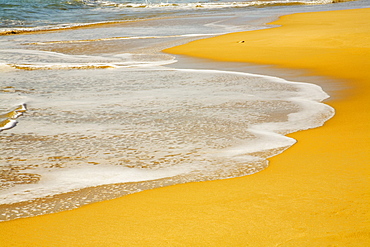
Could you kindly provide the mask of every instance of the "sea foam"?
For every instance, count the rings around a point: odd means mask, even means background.
[[[22,119],[22,128],[12,128],[13,135],[2,135],[4,145],[12,145],[12,149],[6,149],[3,159],[6,163],[3,169],[9,179],[2,181],[3,188],[0,199],[0,203],[6,205],[24,203],[38,204],[34,201],[71,193],[72,201],[63,201],[63,205],[69,208],[134,192],[147,188],[161,187],[168,184],[228,178],[252,174],[267,167],[267,158],[280,153],[295,143],[294,139],[284,136],[291,132],[320,126],[335,113],[331,107],[319,102],[329,97],[320,87],[311,84],[290,82],[277,78],[244,73],[209,70],[187,70],[153,66],[146,69],[118,67],[106,70],[68,70],[41,70],[3,74],[13,80],[12,86],[20,89],[28,97],[29,115]],[[86,200],[75,195],[83,189],[100,190],[101,186],[109,186],[109,192]],[[17,177],[36,177],[31,174],[42,176],[35,182],[21,182]],[[56,199],[48,202],[42,201],[42,205],[53,204]],[[8,212],[7,219],[14,217]],[[53,212],[51,205],[48,212]],[[27,81],[22,80],[27,76]]]

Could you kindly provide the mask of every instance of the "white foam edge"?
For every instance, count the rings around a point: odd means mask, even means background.
[[[112,68],[143,68],[161,66],[168,65],[176,62],[176,60],[163,60],[159,61],[142,61],[138,62],[132,61],[128,62],[106,63],[40,63],[18,64],[9,64],[9,66],[18,69],[44,70],[73,69],[81,69]]]
[[[299,101],[299,100],[320,102],[330,97],[320,86],[312,83],[302,82],[289,81],[282,78],[272,76],[242,72],[228,71],[219,70],[205,69],[184,69],[165,67],[159,68],[153,68],[159,70],[173,70],[189,72],[198,73],[212,73],[236,75],[252,77],[257,78],[264,78],[265,80],[272,81],[277,83],[293,85],[297,87],[298,91],[296,96],[288,99],[292,100]],[[276,97],[278,100],[278,95]]]
[[[93,25],[108,24],[124,23],[129,22],[134,22],[138,20],[126,20],[122,21],[105,21],[99,22],[79,23],[69,23],[50,25],[31,27],[25,27],[5,28],[0,28],[0,32],[10,32],[12,31],[29,32],[45,31],[52,30],[58,30],[69,29],[79,27],[85,27]]]
[[[295,139],[285,136],[286,134],[322,126],[326,121],[335,115],[335,110],[330,106],[320,102],[330,97],[329,95],[323,91],[321,87],[315,84],[310,83],[296,82],[288,81],[284,79],[276,77],[249,73],[228,71],[216,70],[177,69],[174,70],[193,72],[197,73],[201,72],[206,73],[220,73],[262,78],[279,83],[288,84],[296,86],[298,90],[296,96],[284,99],[295,103],[301,107],[300,111],[295,113],[289,113],[287,122],[272,122],[255,125],[248,128],[249,132],[254,134],[257,138],[234,147],[225,149],[219,153],[219,155],[231,158],[239,158],[242,156],[247,160],[251,160],[254,158],[248,154],[256,152],[261,152],[274,149],[287,148],[297,143]],[[318,120],[317,116],[321,116]]]
[[[60,44],[82,43],[93,42],[107,41],[124,40],[130,40],[151,39],[162,39],[171,38],[192,37],[198,37],[217,36],[225,34],[227,33],[225,32],[222,32],[218,33],[204,33],[190,34],[172,35],[152,36],[137,36],[119,37],[115,37],[101,38],[93,39],[73,40],[66,40],[54,41],[36,42],[28,43],[26,44],[39,45]]]
[[[28,54],[34,55],[52,57],[63,58],[72,59],[70,60],[79,59],[85,59],[87,60],[92,58],[97,59],[106,59],[106,60],[110,59],[114,59],[117,57],[121,58],[130,59],[133,55],[129,53],[123,53],[118,55],[112,56],[107,56],[87,55],[73,55],[61,53],[50,51],[35,50],[29,49],[0,49],[0,52],[7,53]],[[3,64],[6,64],[5,61],[2,61]]]
[[[117,68],[124,67],[128,68],[135,67],[154,67],[168,65],[176,62],[175,58],[171,55],[171,59],[155,61],[135,61],[133,56],[140,56],[141,54],[135,54],[127,53],[115,54],[111,56],[105,56],[73,55],[65,54],[56,52],[46,51],[33,50],[19,49],[12,49],[10,50],[0,50],[0,52],[12,53],[25,54],[29,54],[67,59],[72,60],[70,61],[83,59],[84,60],[91,61],[91,59],[102,60],[108,60],[109,62],[100,63],[88,62],[84,63],[82,62],[74,63],[70,62],[46,63],[20,63],[16,64],[8,63],[0,63],[0,72],[3,67],[5,71],[16,70],[16,67],[27,69],[67,69],[93,67],[106,67]],[[121,60],[127,60],[125,61],[119,61]],[[142,54],[144,56],[146,54]]]
[[[105,164],[107,165],[81,165],[77,167],[61,169],[56,168],[47,170],[31,170],[42,176],[39,182],[34,184],[17,185],[17,186],[2,190],[0,197],[0,204],[7,204],[35,199],[57,194],[75,191],[83,188],[109,184],[128,182],[134,182],[147,181],[170,177],[185,173],[189,171],[189,168],[183,167],[174,167],[155,170],[151,169],[127,168],[127,167]],[[28,172],[26,170],[22,172]]]

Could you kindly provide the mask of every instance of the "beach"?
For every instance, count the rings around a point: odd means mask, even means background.
[[[341,81],[343,86],[333,99],[329,99],[325,102],[335,109],[335,116],[321,127],[289,134],[297,143],[279,155],[269,158],[269,166],[263,171],[244,177],[213,181],[190,183],[149,190],[115,199],[92,204],[69,211],[0,223],[0,246],[7,246],[366,246],[370,244],[369,219],[369,141],[369,101],[370,61],[369,32],[370,9],[357,9],[325,12],[304,13],[285,16],[270,24],[281,26],[270,29],[234,33],[196,41],[164,51],[169,53],[232,62],[241,62],[272,65],[288,69],[304,69],[308,75],[326,76]]]

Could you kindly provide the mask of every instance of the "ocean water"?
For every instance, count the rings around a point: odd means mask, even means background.
[[[331,0],[283,0],[261,1],[227,1],[223,0],[219,1],[172,0],[115,0],[111,1],[107,0],[47,0],[0,0],[0,11],[0,28],[5,28],[20,27],[18,28],[41,26],[60,24],[61,25],[73,25],[87,23],[128,20],[145,18],[168,15],[181,14],[185,11],[197,11],[197,9],[217,10],[228,8],[238,8],[259,7],[289,5],[310,5],[331,3]]]
[[[330,96],[315,84],[286,81],[281,78],[231,71],[192,68],[186,69],[171,67],[179,58],[160,52],[165,48],[193,40],[231,32],[268,28],[264,24],[282,14],[348,8],[367,7],[366,1],[331,4],[327,1],[179,1],[158,2],[152,1],[60,1],[55,0],[21,1],[0,1],[0,150],[0,221],[72,209],[90,203],[105,200],[148,189],[182,183],[239,177],[259,172],[268,166],[267,158],[279,154],[294,144],[295,140],[284,136],[295,131],[318,127],[334,115],[334,109],[321,102]]]

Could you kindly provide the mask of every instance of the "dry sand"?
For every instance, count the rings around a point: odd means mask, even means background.
[[[228,61],[250,62],[276,65],[289,68],[305,68],[314,73],[346,80],[348,88],[342,92],[340,97],[328,102],[337,110],[336,116],[326,123],[324,127],[292,134],[298,143],[282,154],[271,159],[270,167],[255,175],[219,181],[193,183],[146,191],[110,201],[93,204],[76,210],[49,215],[0,223],[0,246],[7,246],[370,246],[369,200],[369,176],[370,140],[369,136],[370,38],[370,9],[361,9],[327,12],[298,14],[286,16],[273,23],[284,26],[273,29],[232,34],[198,41],[168,50],[168,52]]]

